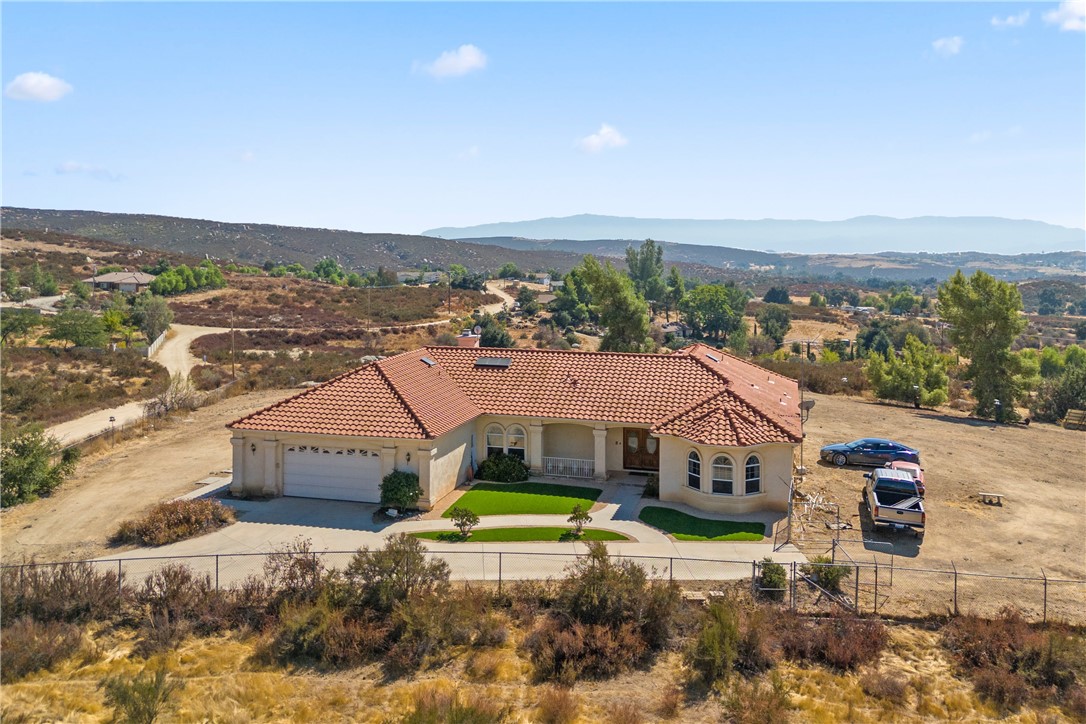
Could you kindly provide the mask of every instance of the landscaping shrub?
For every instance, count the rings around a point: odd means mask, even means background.
[[[105,619],[116,615],[121,610],[125,591],[119,589],[116,568],[100,568],[89,561],[50,565],[31,565],[5,569],[0,580],[0,621],[5,625],[24,616],[29,616],[40,622],[53,621],[79,622]]]
[[[455,507],[450,512],[450,517],[454,524],[460,531],[461,535],[465,538],[469,536],[472,528],[478,524],[480,520],[478,515],[472,511],[464,508]]]
[[[172,700],[176,692],[183,687],[183,682],[171,680],[164,668],[158,668],[152,676],[148,671],[142,672],[132,680],[122,676],[108,677],[99,684],[99,688],[104,689],[106,704],[114,708],[114,721],[136,724],[151,724],[172,707]]]
[[[740,679],[726,688],[721,699],[725,720],[734,724],[776,724],[789,721],[791,707],[788,690],[783,680],[779,675],[774,674],[767,680],[750,680]]]
[[[420,485],[418,475],[412,472],[395,470],[384,477],[380,487],[381,505],[390,508],[394,508],[401,511],[415,508],[423,492]]]
[[[505,454],[494,454],[481,462],[475,474],[476,479],[494,482],[521,482],[529,479],[529,470],[519,458]]]
[[[235,511],[216,500],[200,499],[196,500],[177,500],[158,504],[142,519],[123,522],[111,538],[112,543],[159,546],[202,535],[235,522],[236,518]]]
[[[2,652],[2,666],[0,670],[0,682],[10,683],[38,670],[47,669],[79,652],[83,644],[81,629],[70,623],[54,621],[40,623],[29,617],[23,617],[0,630],[0,648]]]
[[[424,547],[419,540],[407,534],[402,533],[388,537],[383,548],[371,551],[366,547],[361,548],[352,558],[345,570],[344,575],[351,594],[361,604],[386,613],[391,612],[396,604],[406,601],[409,597],[441,593],[448,589],[449,565],[440,558],[429,558]]]
[[[810,563],[800,565],[800,571],[805,575],[812,578],[823,588],[831,592],[841,592],[841,582],[852,575],[852,569],[847,566],[834,564],[829,556],[822,555],[811,558]]]
[[[779,601],[783,600],[788,584],[788,578],[786,570],[783,565],[773,562],[771,558],[767,557],[762,561],[760,581],[761,595],[770,600]]]
[[[430,685],[420,687],[413,692],[412,700],[414,707],[412,712],[402,719],[403,724],[490,724],[504,720],[507,714],[504,707],[498,702],[475,692],[464,696],[456,689],[449,690]]]
[[[542,724],[570,724],[578,719],[581,707],[580,698],[569,689],[565,687],[548,686],[541,689],[536,710],[538,721]]]

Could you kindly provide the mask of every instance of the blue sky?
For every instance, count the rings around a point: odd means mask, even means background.
[[[588,213],[650,217],[841,219],[859,215],[987,215],[1034,219],[1080,228],[1086,223],[1086,51],[1081,0],[1063,3],[619,4],[213,4],[3,4],[3,204],[158,214],[414,234],[426,228]]]

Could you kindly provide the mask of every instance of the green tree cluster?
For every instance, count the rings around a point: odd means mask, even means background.
[[[183,264],[166,270],[156,276],[149,286],[150,291],[155,295],[168,296],[203,289],[216,289],[225,287],[226,283],[221,270],[209,260],[205,260],[195,267],[189,267]]]
[[[79,456],[78,448],[70,448],[62,450],[57,440],[46,433],[41,425],[32,425],[17,431],[5,430],[0,448],[0,506],[5,508],[49,495],[57,487],[73,472]]]
[[[631,246],[627,247],[626,252],[627,273],[633,283],[636,293],[649,303],[653,309],[665,302],[667,288],[662,278],[663,270],[663,262],[662,258],[663,248],[652,239],[648,239],[638,248]]]
[[[876,352],[870,354],[864,367],[864,373],[878,398],[910,403],[918,406],[934,407],[945,403],[948,396],[949,379],[946,373],[946,362],[932,345],[926,345],[910,334],[906,339],[904,351],[900,356],[890,351],[885,355]]]
[[[770,304],[777,304],[790,305],[792,302],[787,287],[781,286],[772,286],[767,291],[763,297],[763,302]]]
[[[48,335],[50,339],[66,342],[78,347],[104,347],[108,341],[108,337],[105,326],[101,318],[86,310],[73,309],[62,312],[54,317],[50,325],[51,329]]]
[[[647,303],[637,293],[629,277],[619,272],[608,262],[602,266],[593,256],[587,255],[582,262],[584,278],[591,291],[592,299],[592,309],[606,330],[600,344],[600,351],[633,352],[651,351],[656,346],[649,336],[649,316]]]
[[[583,271],[583,266],[577,266],[564,276],[564,284],[556,289],[555,294],[556,298],[550,303],[549,308],[553,313],[553,317],[557,325],[562,328],[581,326],[589,322],[598,322],[598,317],[592,310],[592,295]]]
[[[540,306],[536,298],[536,292],[525,286],[521,286],[516,297],[516,301],[522,314],[527,317],[535,316],[540,310]]]
[[[760,309],[756,315],[756,320],[761,328],[761,333],[774,341],[777,346],[783,344],[784,338],[790,328],[791,322],[791,314],[786,306],[779,304],[767,304]]]
[[[749,297],[748,292],[730,283],[725,285],[715,284],[706,284],[698,286],[686,292],[680,304],[680,310],[685,324],[690,327],[696,336],[705,337],[724,342],[730,342],[732,336],[741,333],[745,335],[746,327],[743,317]]]
[[[1019,358],[1010,351],[1013,341],[1027,324],[1019,313],[1022,308],[1021,296],[1016,286],[998,280],[979,270],[967,279],[959,269],[949,280],[939,287],[938,294],[940,317],[950,325],[949,338],[969,360],[964,376],[973,382],[972,393],[977,403],[975,413],[980,417],[1000,416],[1000,420],[1012,421],[1018,419],[1012,402],[1019,398],[1020,383],[1017,377]],[[1002,403],[997,408],[996,399]]]

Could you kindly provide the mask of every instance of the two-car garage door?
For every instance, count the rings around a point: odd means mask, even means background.
[[[284,495],[290,496],[375,503],[380,502],[381,460],[378,452],[354,448],[342,448],[318,446],[290,445],[284,450]]]

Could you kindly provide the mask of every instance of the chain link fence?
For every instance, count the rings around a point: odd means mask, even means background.
[[[1009,605],[1033,622],[1063,621],[1079,625],[1086,624],[1086,580],[1059,578],[991,575],[955,570],[936,570],[898,566],[892,556],[855,559],[836,548],[834,563],[774,563],[766,577],[768,562],[665,557],[614,556],[613,560],[625,560],[642,566],[650,579],[675,581],[689,591],[707,591],[710,595],[725,588],[727,583],[743,582],[758,597],[779,602],[803,614],[829,613],[842,610],[858,614],[910,619],[965,614],[993,616]],[[86,566],[117,581],[118,590],[139,585],[167,565],[184,565],[219,589],[238,587],[251,577],[263,580],[269,552],[178,557],[143,557],[64,563],[32,563],[2,566],[4,581],[33,582],[44,569],[74,570],[76,566]],[[499,588],[505,582],[562,579],[583,554],[538,552],[438,551],[426,553],[447,562],[452,581],[495,583]],[[331,551],[317,554],[326,569],[344,570],[356,551]]]

